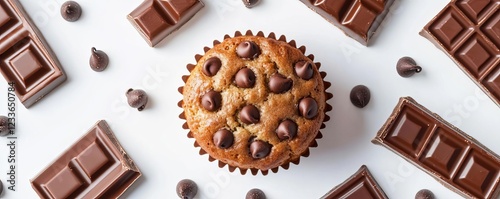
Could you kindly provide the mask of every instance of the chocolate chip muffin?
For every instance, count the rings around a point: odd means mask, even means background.
[[[312,55],[304,56],[305,47],[296,48],[294,40],[287,43],[283,35],[277,40],[273,32],[266,38],[261,31],[255,36],[248,30],[245,36],[236,31],[234,38],[227,35],[222,42],[214,41],[214,48],[205,47],[205,55],[196,55],[197,65],[187,65],[191,75],[183,77],[186,86],[179,88],[184,98],[179,104],[184,110],[180,117],[187,120],[183,127],[190,130],[188,136],[196,139],[195,146],[201,147],[200,154],[208,153],[211,161],[218,160],[220,168],[229,164],[229,170],[233,171],[238,167],[243,175],[249,168],[254,175],[260,170],[265,175],[271,170],[276,173],[280,166],[287,169],[290,162],[298,164],[300,157],[309,155],[309,147],[317,146],[316,139],[321,137],[320,128],[324,127],[323,122],[330,119],[324,114],[332,108],[326,102],[332,95],[324,91],[331,85],[323,80],[327,73],[317,71],[320,63],[314,63]]]

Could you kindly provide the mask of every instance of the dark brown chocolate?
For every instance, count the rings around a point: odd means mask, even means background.
[[[210,77],[211,77],[217,74],[220,69],[222,65],[221,60],[217,57],[212,57],[208,59],[207,59],[204,64],[202,68],[202,72],[206,75]]]
[[[77,2],[73,1],[66,1],[66,2],[62,4],[60,12],[61,12],[61,16],[67,21],[72,22],[77,21],[80,17],[82,13],[82,11],[81,7]]]
[[[182,199],[193,199],[196,195],[198,191],[198,187],[196,183],[192,180],[188,179],[184,179],[180,181],[179,181],[176,187],[176,191],[178,196]]]
[[[286,77],[278,73],[274,73],[269,79],[269,87],[270,91],[277,94],[286,92],[286,91],[290,90],[293,84],[293,83],[292,79]]]
[[[127,18],[140,33],[151,47],[156,46],[162,40],[174,31],[178,29],[194,16],[204,5],[200,0],[146,0],[130,13]]]
[[[318,105],[316,101],[312,98],[311,97],[307,97],[302,99],[299,101],[298,107],[300,115],[307,119],[313,119],[318,113]]]
[[[257,5],[260,1],[261,0],[242,0],[244,4],[247,8],[251,8]]]
[[[394,152],[430,175],[450,189],[467,198],[475,198],[496,199],[500,192],[500,157],[471,137],[444,120],[436,114],[430,111],[409,97],[401,98],[390,117],[377,134],[372,142],[383,146]]]
[[[387,14],[391,5],[393,4],[394,0],[299,0],[302,2],[308,6],[308,7],[339,28],[347,35],[364,45],[369,45],[371,38]]]
[[[350,100],[353,105],[359,108],[362,108],[366,106],[369,102],[371,97],[370,91],[367,86],[362,85],[358,85],[354,87],[353,87],[350,93]]]
[[[251,41],[246,41],[239,44],[236,49],[236,52],[239,57],[245,60],[248,60],[257,58],[260,54],[260,50],[258,45]]]
[[[422,68],[419,66],[417,64],[413,58],[409,57],[403,57],[399,59],[396,65],[396,69],[398,74],[402,77],[410,77],[417,73],[421,72]]]
[[[222,149],[224,149],[228,148],[232,146],[234,141],[234,136],[232,132],[226,129],[221,129],[214,133],[213,137],[213,141],[216,146]]]
[[[0,3],[0,71],[8,83],[14,83],[15,92],[22,104],[27,108],[32,105],[67,79],[59,62],[39,31],[24,10],[17,0],[7,0]]]
[[[271,145],[268,143],[264,141],[260,140],[255,140],[250,143],[249,151],[250,149],[250,154],[251,154],[253,158],[258,159],[268,156],[271,151]]]
[[[243,88],[250,88],[254,86],[256,80],[255,73],[250,69],[246,68],[242,68],[236,73],[235,78],[235,82],[238,87]]]
[[[256,188],[252,188],[254,189],[249,190],[246,195],[245,199],[266,199],[266,195],[265,194],[262,190]]]
[[[209,111],[215,111],[219,109],[221,107],[222,103],[222,97],[220,93],[212,90],[204,94],[201,100],[201,103],[204,108]]]
[[[146,92],[140,89],[135,89],[129,88],[131,89],[127,90],[126,95],[128,103],[132,108],[136,108],[139,110],[137,111],[141,111],[146,107],[148,100],[148,96]]]
[[[8,117],[0,115],[0,136],[4,136],[8,135],[10,131],[8,127],[8,119],[9,121]]]
[[[420,34],[425,37],[445,53],[458,65],[461,70],[469,76],[496,104],[500,106],[500,10],[500,5],[498,1],[488,0],[452,0],[423,29]]]
[[[109,61],[109,59],[106,53],[100,50],[98,50],[94,47],[92,47],[91,50],[91,56],[89,60],[89,64],[92,70],[97,71],[95,72],[100,72],[104,70],[105,70],[108,65]]]
[[[296,63],[295,64],[294,68],[297,75],[298,76],[302,79],[307,80],[311,79],[313,76],[314,72],[312,63],[305,61],[300,61]]]
[[[337,199],[341,198],[358,199],[388,199],[384,192],[373,177],[366,166],[362,165],[360,169],[356,173],[351,176],[345,181],[331,190],[325,195],[320,198],[322,199]]]
[[[293,139],[296,135],[298,130],[298,126],[296,123],[289,119],[285,119],[287,120],[284,120],[279,124],[277,130],[276,128],[276,133],[278,137],[281,141],[286,140]]]
[[[105,121],[101,120],[96,123],[84,136],[77,141],[58,157],[54,162],[47,166],[44,170],[31,180],[31,185],[40,198],[117,198],[123,194],[141,175],[141,173],[130,157],[124,150]]]
[[[416,199],[434,199],[434,195],[430,190],[426,189],[421,189],[423,190],[420,190],[416,193],[415,198]]]
[[[260,113],[258,109],[253,105],[245,105],[247,106],[243,107],[239,114],[240,121],[246,124],[255,124],[259,122],[260,120]]]

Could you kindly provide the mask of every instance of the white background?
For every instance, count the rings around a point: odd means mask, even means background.
[[[400,96],[412,96],[419,102],[457,126],[499,154],[500,109],[442,52],[417,33],[449,2],[445,0],[397,0],[376,34],[370,47],[363,46],[348,37],[298,0],[265,0],[252,9],[245,8],[240,0],[205,0],[205,7],[190,21],[155,48],[150,48],[125,17],[143,0],[122,1],[118,0],[95,1],[79,0],[84,12],[79,21],[71,23],[63,20],[58,11],[63,0],[20,0],[41,31],[60,61],[68,77],[67,81],[28,110],[18,102],[17,119],[17,172],[16,191],[4,190],[4,198],[37,198],[36,194],[30,185],[29,181],[100,119],[106,119],[118,139],[144,174],[126,193],[123,198],[176,198],[175,186],[180,179],[187,178],[194,180],[199,186],[198,198],[243,198],[248,190],[255,187],[262,189],[270,199],[295,198],[318,198],[343,181],[365,163],[389,198],[413,198],[416,192],[423,188],[431,189],[439,199],[461,197],[444,187],[431,177],[387,149],[370,142],[392,111]],[[232,174],[225,168],[220,169],[215,162],[208,162],[208,156],[198,156],[198,148],[193,147],[193,140],[186,137],[187,131],[181,128],[183,121],[177,117],[182,111],[176,104],[182,97],[176,89],[183,84],[180,76],[188,74],[186,64],[195,62],[193,55],[203,53],[203,46],[211,46],[214,39],[222,39],[224,35],[247,30],[263,31],[266,35],[271,32],[296,40],[298,45],[305,45],[308,53],[314,54],[328,75],[326,79],[334,85],[328,90],[335,95],[329,102],[335,109],[329,113],[332,119],[322,131],[324,137],[318,141],[320,147],[312,149],[310,157],[301,159],[300,165],[265,176],[240,175],[238,171]],[[150,104],[142,113],[127,106],[124,93],[128,88],[142,88],[150,95]],[[395,64],[401,56],[412,56],[423,68],[422,72],[410,78],[402,78],[396,73]],[[349,92],[353,86],[363,84],[370,88],[373,97],[365,109],[356,108],[349,102]],[[110,58],[110,64],[105,71],[98,73],[91,70],[88,63],[92,46],[105,51]],[[8,171],[7,157],[9,153],[5,138],[0,147],[0,177],[5,187]],[[0,114],[6,115],[7,83],[0,80]]]

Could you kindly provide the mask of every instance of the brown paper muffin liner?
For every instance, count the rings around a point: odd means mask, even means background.
[[[240,168],[221,161],[214,158],[201,147],[195,139],[194,146],[200,148],[199,153],[201,155],[207,154],[210,162],[217,160],[220,168],[224,168],[227,164],[229,172],[234,172],[238,168],[241,174],[245,175],[249,169],[252,175],[256,175],[260,170],[263,175],[267,175],[271,169],[273,173],[277,173],[280,167],[286,170],[288,169],[291,163],[298,165],[300,162],[300,157],[307,157],[311,154],[309,148],[314,148],[318,146],[317,139],[321,139],[323,136],[320,130],[326,128],[325,122],[329,121],[330,117],[326,113],[332,110],[332,106],[328,102],[334,95],[326,90],[331,87],[331,83],[325,80],[327,73],[319,70],[321,66],[321,62],[314,62],[314,56],[315,55],[310,54],[306,56],[312,61],[313,61],[323,81],[325,100],[325,107],[323,113],[324,117],[320,127],[314,139],[310,143],[308,148],[302,152],[300,156],[297,158],[284,163],[279,166],[266,170],[262,170],[255,168]],[[256,36],[263,37],[280,41],[287,43],[291,46],[300,50],[301,53],[305,55],[306,47],[301,45],[298,49],[294,40],[287,41],[286,37],[282,34],[278,39],[273,31],[266,37],[262,31],[260,31],[255,35],[248,29],[244,35],[239,31],[234,32],[234,37],[245,36]],[[184,110],[182,112],[179,116],[180,119],[186,120],[186,118],[183,105],[183,100],[180,100],[177,105]],[[188,64],[186,68],[190,73],[195,68],[196,64]],[[204,56],[196,53],[195,57],[196,63]],[[190,130],[187,120],[182,126],[183,129]],[[191,75],[186,75],[185,74],[182,79],[185,84]],[[222,42],[215,40],[212,42],[214,47]],[[177,89],[182,96],[184,86],[182,86]],[[189,131],[187,135],[188,138],[194,138],[193,133]],[[223,40],[232,38],[230,35],[226,34]],[[205,53],[211,49],[210,47],[204,47],[204,51]]]

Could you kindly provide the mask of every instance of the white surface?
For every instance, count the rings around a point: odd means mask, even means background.
[[[500,135],[496,129],[500,129],[500,109],[442,52],[417,33],[447,4],[448,0],[397,0],[376,34],[370,47],[361,46],[297,0],[264,0],[256,8],[246,9],[240,0],[205,0],[205,7],[190,21],[155,48],[150,48],[139,34],[127,20],[126,15],[139,5],[143,0],[120,1],[116,0],[96,1],[78,0],[84,11],[80,21],[69,23],[60,18],[59,9],[64,0],[20,0],[58,57],[69,78],[66,82],[28,110],[18,103],[17,120],[17,172],[16,191],[4,190],[4,198],[37,198],[36,194],[28,182],[100,119],[106,119],[119,140],[144,174],[125,194],[123,198],[176,198],[175,186],[180,179],[189,178],[198,183],[200,189],[197,198],[243,198],[248,190],[255,187],[262,189],[270,199],[285,198],[318,198],[353,174],[362,164],[366,164],[389,198],[413,198],[415,193],[422,188],[431,189],[439,199],[460,197],[426,174],[387,149],[370,142],[389,115],[401,96],[412,96],[420,103],[447,119],[494,151],[500,154]],[[300,165],[265,176],[240,175],[218,167],[216,162],[208,162],[208,156],[198,156],[198,148],[193,147],[193,140],[186,137],[187,131],[181,128],[183,121],[177,117],[182,111],[176,104],[182,97],[176,89],[183,84],[180,76],[188,74],[186,64],[195,62],[194,55],[203,53],[203,46],[211,46],[213,39],[221,40],[224,35],[246,30],[263,31],[267,35],[270,31],[296,41],[298,45],[305,45],[308,53],[314,54],[328,75],[326,79],[334,85],[328,90],[335,95],[329,102],[335,109],[329,113],[332,119],[322,131],[324,138],[318,141],[320,147],[312,149],[310,157],[301,159]],[[142,112],[129,108],[125,101],[125,91],[129,88],[142,88],[150,95],[150,105]],[[423,72],[407,79],[399,77],[395,70],[396,61],[403,56],[412,56],[423,68]],[[355,108],[349,101],[349,90],[360,83],[371,88],[372,98],[368,106],[363,109]],[[110,58],[110,64],[104,72],[96,73],[87,65],[92,46],[105,51]],[[6,138],[0,148],[0,179],[6,184],[8,168],[7,160],[8,152]],[[7,83],[3,79],[0,83],[0,104],[6,104]],[[6,108],[0,108],[0,114],[6,115]]]

